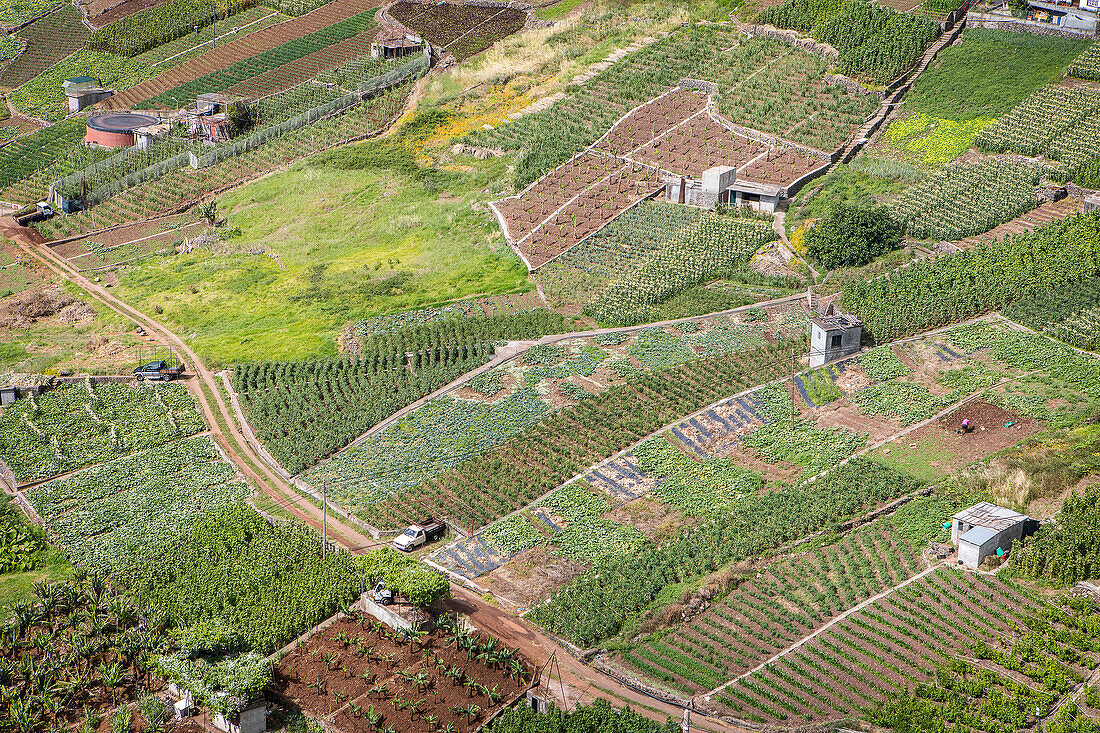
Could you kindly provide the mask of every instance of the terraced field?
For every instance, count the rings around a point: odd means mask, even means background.
[[[375,30],[371,29],[336,43],[291,62],[267,71],[227,88],[224,92],[233,96],[251,98],[258,98],[282,91],[313,78],[324,72],[333,70],[355,59],[370,55],[371,45],[375,35]]]
[[[26,48],[0,74],[0,89],[12,89],[35,77],[57,62],[82,47],[91,33],[83,23],[80,12],[68,4],[64,4],[56,10],[19,31],[17,36],[26,41]]]
[[[735,717],[758,722],[824,722],[878,709],[921,684],[935,683],[935,670],[958,659],[962,649],[965,656],[974,655],[975,638],[988,639],[988,645],[1000,649],[1022,641],[1026,630],[1015,619],[1043,608],[1039,600],[998,580],[942,568],[854,613],[805,645],[709,696]],[[1018,673],[989,661],[977,664],[1011,680]]]
[[[299,17],[265,28],[203,55],[194,61],[169,70],[155,78],[137,85],[107,100],[103,105],[109,109],[130,109],[144,101],[265,52],[376,7],[379,3],[374,0],[335,0],[323,7]]]
[[[780,559],[740,584],[729,596],[678,628],[674,633],[624,653],[616,659],[628,670],[681,691],[693,694],[706,693],[745,673],[822,626],[837,614],[915,575],[923,569],[919,547],[912,547],[887,524],[879,522],[852,532],[836,544]]]

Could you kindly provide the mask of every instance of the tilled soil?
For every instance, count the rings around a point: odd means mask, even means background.
[[[526,687],[500,670],[490,668],[480,661],[467,659],[467,653],[447,645],[445,633],[438,629],[419,643],[398,643],[389,637],[387,626],[381,636],[373,619],[350,617],[338,620],[286,655],[275,670],[275,686],[280,694],[298,704],[305,712],[330,722],[340,733],[367,733],[378,729],[368,721],[372,714],[381,716],[376,725],[402,732],[425,731],[424,716],[434,716],[439,726],[450,724],[460,733],[474,730]],[[497,691],[497,702],[475,688],[463,685],[468,678]],[[413,675],[423,672],[427,679],[419,685],[400,676],[406,672]],[[459,682],[442,673],[444,668],[462,671]],[[455,707],[469,710],[469,715],[451,709]],[[415,710],[409,709],[409,703],[415,703]],[[530,675],[530,665],[524,678]]]
[[[1041,430],[1042,426],[1034,420],[997,406],[983,400],[974,400],[940,419],[934,424],[941,430],[953,433],[960,427],[962,420],[968,419],[972,432],[957,435],[960,448],[971,454],[987,455],[1011,446],[1025,437]]]

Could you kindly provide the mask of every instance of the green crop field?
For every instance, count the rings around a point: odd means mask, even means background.
[[[358,0],[157,0],[144,7],[0,0],[0,24],[48,13],[0,42],[0,85],[13,112],[0,114],[0,202],[31,212],[53,187],[68,201],[92,191],[83,208],[8,227],[0,244],[0,383],[46,385],[0,407],[0,482],[12,496],[0,513],[0,722],[3,733],[168,733],[162,696],[168,681],[191,692],[204,721],[262,693],[272,731],[381,733],[672,733],[689,707],[692,728],[917,733],[1100,733],[1100,603],[1075,583],[1100,581],[1100,216],[1080,200],[1100,179],[1100,45],[1091,40],[967,28],[907,87],[886,124],[843,161],[832,160],[936,39],[950,0],[761,0],[753,3],[561,2],[528,9],[397,4],[392,17],[454,52],[375,58],[379,38],[404,35],[376,5]],[[67,118],[60,82],[84,74],[121,90],[169,71],[170,78],[138,106],[176,108],[198,93],[232,90],[233,139],[213,143],[176,124],[168,140],[125,155],[83,143],[86,112]],[[806,233],[840,204],[873,210],[906,231],[898,247],[864,264],[816,273]],[[1036,531],[968,567],[950,544],[952,516],[984,500],[1029,515]],[[425,615],[458,618],[396,635],[350,606],[379,580]],[[566,703],[547,714],[504,708],[548,661],[541,633],[586,660],[537,692]],[[859,350],[819,366],[807,349],[823,305],[861,319]],[[129,381],[139,346],[155,342],[190,348],[182,380],[168,384]],[[222,67],[229,44],[312,10],[301,36]],[[442,536],[406,553],[377,547],[425,518],[447,523]],[[758,206],[707,205],[715,172]],[[770,211],[772,187],[792,194]],[[92,34],[80,9],[105,20]]]
[[[55,123],[70,114],[67,105],[67,100],[61,85],[66,79],[76,76],[89,76],[98,80],[107,88],[121,90],[139,83],[155,75],[156,71],[136,60],[112,53],[103,53],[81,49],[24,84],[10,94],[9,99],[16,109],[26,115]]]
[[[938,166],[965,152],[980,131],[1044,85],[1057,81],[1067,66],[1087,45],[1085,41],[968,27],[963,33],[960,42],[942,49],[933,65],[917,79],[911,92],[907,95],[901,116],[887,127],[883,140],[875,145],[890,153],[922,165]]]

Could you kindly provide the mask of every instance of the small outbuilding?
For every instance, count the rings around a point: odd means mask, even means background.
[[[862,333],[862,321],[854,315],[841,312],[832,301],[828,304],[814,303],[812,293],[809,297],[810,346],[809,363],[811,367],[817,367],[857,353],[861,349]]]
[[[989,556],[1001,551],[1008,552],[1013,543],[1034,532],[1038,527],[1038,522],[1023,514],[988,502],[981,502],[958,513],[952,518],[951,541],[958,548],[959,560],[965,567],[976,569]]]

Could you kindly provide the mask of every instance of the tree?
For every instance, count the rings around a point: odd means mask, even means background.
[[[904,233],[904,225],[895,222],[886,208],[881,206],[858,206],[841,203],[837,205],[813,227],[806,233],[807,254],[827,269],[865,265],[876,257],[898,247]]]
[[[258,121],[259,113],[257,105],[238,100],[230,103],[227,108],[226,113],[228,119],[232,127],[231,136],[235,137],[252,128]]]

